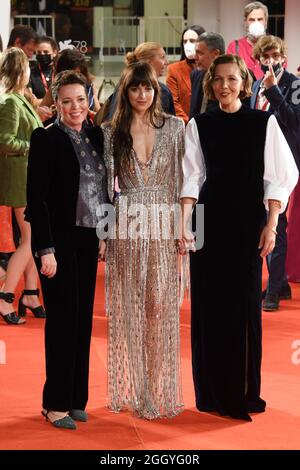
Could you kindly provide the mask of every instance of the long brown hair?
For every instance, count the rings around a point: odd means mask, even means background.
[[[132,108],[128,96],[128,91],[129,87],[142,85],[151,86],[154,90],[154,97],[151,105],[147,112],[151,126],[155,128],[162,128],[166,120],[166,116],[162,111],[160,99],[160,87],[153,68],[147,63],[143,62],[129,64],[123,71],[118,89],[116,112],[114,114],[111,124],[113,131],[114,156],[116,169],[118,170],[122,161],[129,163],[131,150],[133,145],[133,140],[130,132],[133,116]]]

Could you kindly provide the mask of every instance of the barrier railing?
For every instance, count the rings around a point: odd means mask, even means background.
[[[104,16],[100,18],[99,28],[100,30],[100,45],[99,57],[101,62],[107,61],[112,62],[123,62],[126,53],[134,50],[137,45],[146,41],[155,41],[160,43],[165,49],[168,55],[171,60],[178,60],[180,56],[180,38],[185,25],[183,17],[147,17],[143,18],[139,17],[108,17]]]
[[[13,26],[20,24],[31,26],[40,36],[46,35],[55,38],[55,21],[53,16],[49,15],[17,15],[13,17]]]

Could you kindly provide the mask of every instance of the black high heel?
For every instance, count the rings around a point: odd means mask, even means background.
[[[16,325],[25,323],[25,320],[19,317],[15,311],[14,311],[7,314],[4,314],[0,312],[0,314],[5,321],[7,323]],[[8,303],[13,303],[15,297],[13,293],[9,293],[3,292],[0,291],[0,299],[1,299]]]
[[[41,305],[37,307],[33,307],[27,306],[22,302],[22,298],[27,295],[34,295],[39,296],[39,289],[34,290],[30,290],[27,289],[23,290],[22,294],[19,300],[18,309],[18,313],[19,317],[25,317],[26,315],[26,309],[32,310],[31,311],[36,318],[46,318],[46,313],[44,309]]]
[[[58,428],[75,430],[77,429],[76,424],[72,418],[68,415],[62,418],[53,421],[52,422],[48,416],[48,415],[51,411],[52,410],[47,410],[49,411],[42,409],[41,414],[45,417],[46,421],[48,421],[54,426]]]

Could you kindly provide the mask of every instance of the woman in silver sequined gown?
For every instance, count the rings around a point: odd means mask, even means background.
[[[116,412],[128,407],[139,417],[150,419],[175,416],[182,411],[179,329],[179,292],[178,258],[174,236],[174,219],[170,235],[161,231],[167,227],[167,219],[171,212],[171,207],[179,201],[179,193],[182,180],[181,160],[183,155],[184,125],[180,119],[155,112],[155,126],[150,124],[151,111],[146,113],[150,130],[154,131],[154,144],[149,158],[143,161],[135,150],[138,144],[133,132],[132,123],[135,113],[128,99],[128,89],[153,90],[153,104],[151,109],[155,109],[159,94],[157,81],[149,64],[132,64],[123,72],[119,93],[119,112],[127,106],[128,128],[133,138],[129,147],[128,158],[122,156],[118,162],[117,158],[122,152],[116,152],[119,142],[113,130],[120,129],[120,119],[116,118],[111,123],[103,124],[105,156],[108,172],[110,197],[113,201],[115,175],[118,179],[120,194],[115,200],[116,216],[115,237],[110,237],[107,244],[106,299],[109,324],[108,344],[108,393],[109,407]],[[165,211],[161,217],[158,208],[162,203]],[[140,223],[142,214],[146,223]],[[140,230],[138,236],[135,229]],[[122,220],[126,213],[128,217]]]

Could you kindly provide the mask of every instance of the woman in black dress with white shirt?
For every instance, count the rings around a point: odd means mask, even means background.
[[[272,251],[275,243],[278,214],[284,211],[290,194],[298,179],[298,172],[291,152],[274,116],[242,106],[241,99],[251,94],[251,79],[244,63],[238,56],[224,55],[216,59],[207,73],[204,88],[207,98],[219,100],[219,108],[197,116],[190,121],[186,130],[186,152],[184,160],[184,181],[181,194],[184,216],[182,252],[191,249],[192,356],[193,374],[197,408],[201,411],[216,412],[236,418],[251,421],[250,412],[264,412],[266,403],[260,398],[261,338],[261,288],[262,258]],[[195,251],[194,238],[188,228],[187,221],[196,202],[204,206],[204,247]],[[266,222],[266,206],[270,211]]]

